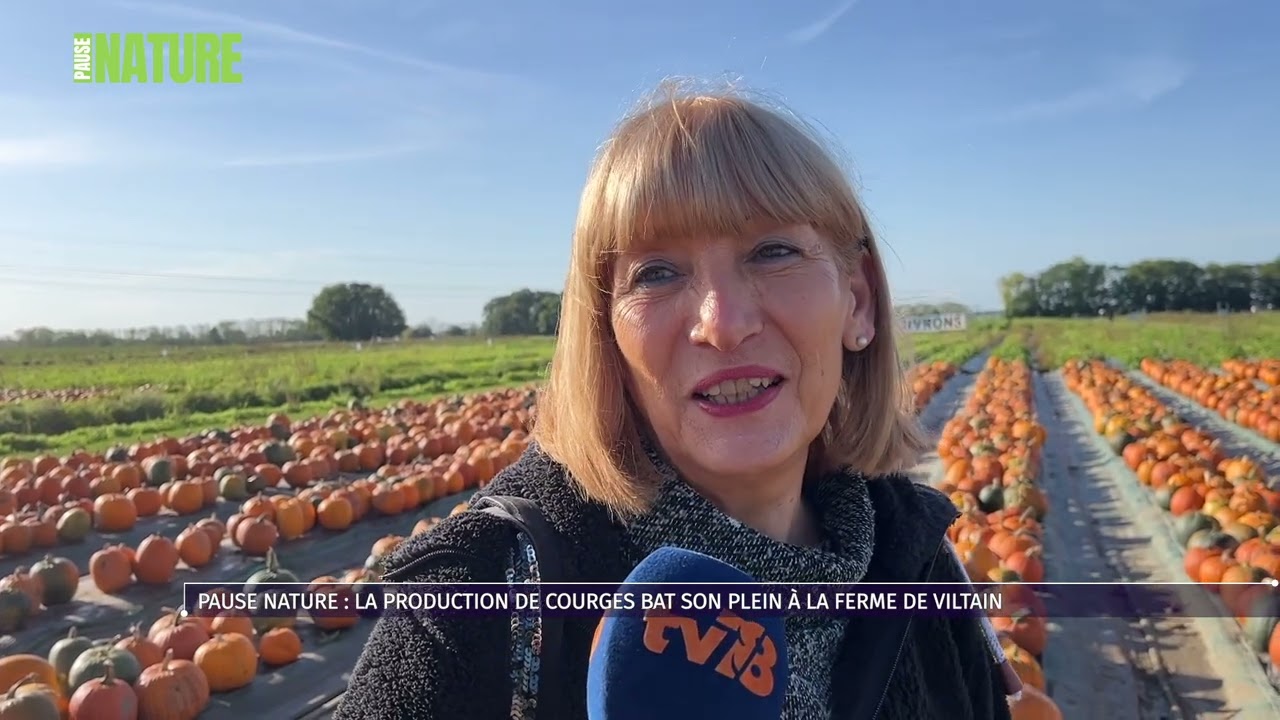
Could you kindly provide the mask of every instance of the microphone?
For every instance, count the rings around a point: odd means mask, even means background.
[[[701,720],[712,717],[731,717],[737,720],[777,720],[781,717],[788,679],[788,661],[783,616],[732,610],[645,610],[644,615],[605,613],[593,638],[587,676],[588,720]],[[649,555],[629,573],[620,590],[625,592],[629,586],[657,583],[755,583],[754,579],[730,565],[707,555],[673,547],[663,547]]]

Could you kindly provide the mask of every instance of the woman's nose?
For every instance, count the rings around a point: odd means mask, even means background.
[[[758,293],[755,287],[738,273],[721,273],[717,277],[705,279],[698,294],[698,307],[690,338],[693,343],[709,345],[721,351],[732,351],[753,335],[761,332],[763,325],[763,314]]]

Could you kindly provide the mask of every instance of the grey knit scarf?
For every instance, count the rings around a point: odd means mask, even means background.
[[[873,510],[865,478],[855,475],[837,475],[810,483],[805,496],[817,513],[824,541],[820,547],[802,547],[776,541],[727,516],[680,478],[671,465],[650,449],[649,455],[664,479],[654,507],[630,524],[626,534],[636,550],[635,562],[662,546],[675,546],[709,555],[740,569],[757,580],[771,582],[859,582],[866,573],[873,549]],[[788,720],[811,720],[829,716],[831,673],[845,628],[844,620],[810,617],[788,617],[785,624],[790,670],[783,719]]]

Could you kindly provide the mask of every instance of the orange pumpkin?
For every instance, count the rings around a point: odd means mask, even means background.
[[[194,656],[193,661],[205,675],[213,692],[226,692],[243,687],[251,683],[256,673],[258,664],[258,653],[249,639],[239,634],[218,634],[201,644]]]

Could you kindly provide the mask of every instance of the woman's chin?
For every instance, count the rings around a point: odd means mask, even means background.
[[[792,444],[775,435],[768,437],[757,437],[737,435],[732,437],[716,438],[705,438],[705,442],[690,450],[695,462],[707,472],[719,476],[749,476],[771,471],[782,467],[795,457],[803,457],[804,453],[791,449]]]

